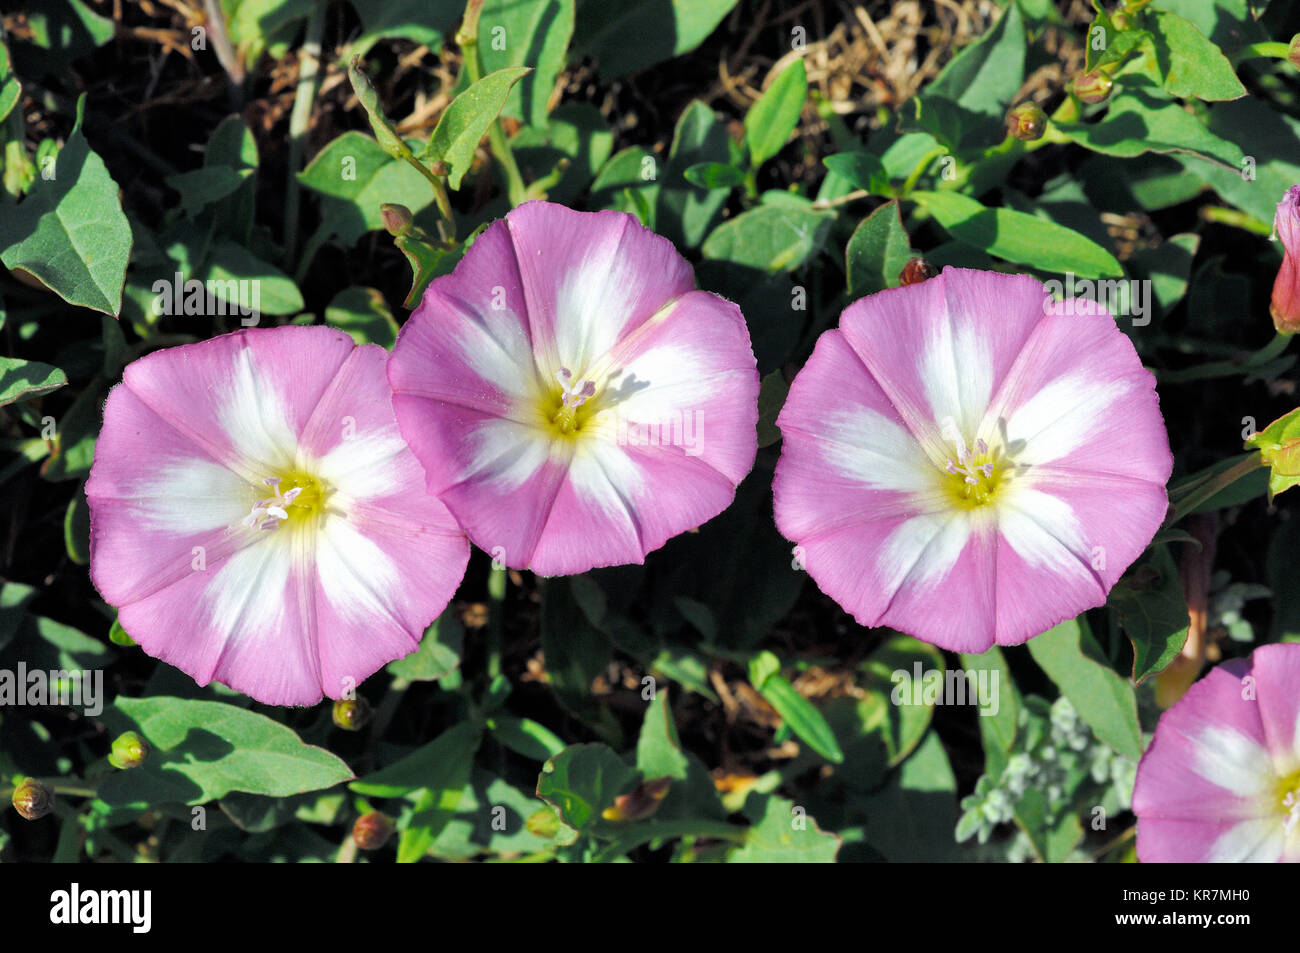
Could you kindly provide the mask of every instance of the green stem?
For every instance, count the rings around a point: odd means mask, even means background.
[[[1277,333],[1267,344],[1243,360],[1237,361],[1221,361],[1211,362],[1173,371],[1160,372],[1158,376],[1162,383],[1178,383],[1248,374],[1265,366],[1282,355],[1289,344],[1292,335]]]
[[[1216,495],[1224,489],[1263,466],[1262,455],[1256,451],[1245,455],[1234,465],[1178,494],[1176,501],[1171,497],[1171,510],[1163,528],[1167,528],[1195,509],[1202,503]]]
[[[508,197],[513,207],[527,201],[527,190],[521,173],[498,118],[490,124],[488,132],[489,148],[501,167],[506,179]],[[482,66],[477,45],[479,20],[485,0],[468,0],[460,29],[456,33],[456,42],[461,51],[467,79],[471,85],[482,78]]]
[[[1237,51],[1233,56],[1233,62],[1254,58],[1271,58],[1289,60],[1290,46],[1286,43],[1269,41],[1248,44]]]
[[[297,176],[301,166],[304,143],[310,124],[317,92],[321,49],[327,4],[320,4],[315,7],[308,21],[304,42],[299,55],[299,71],[294,103],[290,118],[285,210],[284,243],[284,260],[286,267],[292,267],[296,252],[300,199],[300,187]]]
[[[1266,223],[1244,212],[1234,209],[1216,206],[1205,206],[1200,211],[1200,216],[1204,221],[1231,226],[1265,236],[1271,236],[1272,228]]]
[[[921,159],[905,181],[900,191],[900,196],[908,196],[919,180],[935,159],[948,153],[944,147],[940,146],[931,150]]]
[[[507,571],[504,567],[498,568],[494,565],[490,572],[488,583],[489,609],[488,629],[489,641],[488,676],[489,684],[501,674],[501,663],[504,622],[503,618],[507,579]]]

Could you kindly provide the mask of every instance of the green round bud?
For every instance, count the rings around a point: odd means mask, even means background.
[[[16,785],[11,798],[12,805],[21,816],[28,820],[37,820],[51,812],[53,804],[53,794],[47,786],[32,778],[25,778]]]
[[[150,753],[150,745],[134,731],[128,731],[117,738],[113,743],[108,759],[111,765],[119,769],[125,770],[137,767],[144,763]]]
[[[1298,69],[1300,69],[1300,34],[1296,34],[1290,41],[1289,45],[1287,58],[1290,63]]]
[[[1045,134],[1048,116],[1038,106],[1032,103],[1023,103],[1010,110],[1006,117],[1006,126],[1008,134],[1014,138],[1023,141],[1032,141],[1040,139]]]
[[[338,699],[333,706],[333,721],[336,726],[347,731],[358,731],[369,722],[371,715],[371,706],[364,697],[358,696],[351,699]]]
[[[408,233],[413,225],[413,218],[409,208],[403,205],[392,203],[383,203],[381,207],[381,219],[386,230],[395,237],[400,237]]]
[[[554,838],[560,830],[560,820],[554,809],[549,807],[544,807],[529,815],[525,822],[525,826],[528,832],[537,838],[548,839]]]
[[[1073,86],[1075,95],[1084,103],[1095,104],[1104,101],[1109,95],[1113,86],[1113,80],[1107,75],[1099,70],[1086,73],[1082,73],[1075,78]]]

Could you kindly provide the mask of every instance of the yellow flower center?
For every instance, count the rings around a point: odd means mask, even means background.
[[[1284,817],[1284,826],[1288,834],[1294,833],[1300,829],[1300,769],[1287,776],[1281,778],[1277,784],[1276,794],[1280,810]]]
[[[286,523],[290,525],[301,525],[314,519],[324,511],[331,489],[310,473],[300,470],[288,470],[277,476],[264,479],[263,483],[272,495],[259,498],[244,521],[245,525],[264,530],[273,530]]]
[[[953,454],[947,459],[941,484],[955,506],[965,509],[973,509],[991,504],[1008,476],[1011,466],[1005,454],[998,448],[990,448],[983,439],[978,439],[973,447],[969,447],[951,420],[946,420],[943,429],[944,436],[953,446]]]
[[[551,391],[542,398],[540,410],[543,416],[550,424],[557,437],[573,439],[585,423],[596,411],[590,399],[595,393],[596,386],[593,380],[583,381],[575,377],[568,368],[563,367],[555,374],[560,389]]]

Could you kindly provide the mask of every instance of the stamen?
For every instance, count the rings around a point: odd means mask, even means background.
[[[1284,830],[1287,835],[1291,834],[1300,820],[1300,788],[1287,794],[1283,800],[1283,806],[1289,809],[1284,821]]]
[[[257,500],[250,512],[242,521],[243,525],[262,530],[273,530],[290,517],[289,508],[294,505],[305,506],[310,510],[315,509],[324,490],[312,480],[313,495],[301,503],[296,503],[306,488],[300,482],[284,493],[279,492],[283,480],[278,477],[267,477],[261,481],[275,491],[275,495]]]
[[[580,388],[575,389],[572,385],[572,373],[567,367],[562,367],[556,372],[556,377],[562,389],[562,401],[565,408],[575,409],[596,393],[594,381],[585,381]]]

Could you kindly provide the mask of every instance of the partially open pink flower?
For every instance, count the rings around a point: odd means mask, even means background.
[[[826,331],[792,385],[778,422],[784,440],[774,484],[776,522],[819,587],[866,626],[888,625],[951,650],[978,653],[995,644],[1017,644],[1105,600],[1112,585],[1149,542],[1165,515],[1172,460],[1151,376],[1111,317],[1087,301],[1054,302],[1033,277],[949,268],[936,278],[865,297],[846,308],[838,330]]]
[[[735,304],[695,289],[691,269],[669,241],[644,228],[632,216],[615,212],[582,213],[539,201],[517,207],[481,235],[452,274],[435,280],[400,334],[388,367],[398,425],[428,473],[428,487],[443,499],[475,543],[507,565],[549,575],[577,573],[594,567],[642,562],[646,553],[723,511],[755,459],[758,377],[745,321]]]
[[[121,625],[145,651],[182,669],[202,685],[214,679],[269,704],[306,704],[343,695],[387,661],[408,655],[453,594],[468,562],[469,544],[444,506],[425,491],[422,470],[402,440],[393,416],[382,347],[356,347],[347,334],[321,326],[240,331],[199,343],[156,352],[131,364],[110,394],[86,491],[91,511],[91,578],[106,600],[119,608]]]
[[[1284,259],[1275,279],[1271,302],[1271,312],[1277,331],[1291,335],[1300,329],[1300,185],[1289,187],[1275,213],[1274,230],[1284,247]]]
[[[1249,660],[1237,660],[1214,668],[1161,717],[1152,742],[1139,765],[1133,799],[1139,860],[1147,862],[1300,862],[1300,644],[1270,644],[1256,649]]]

